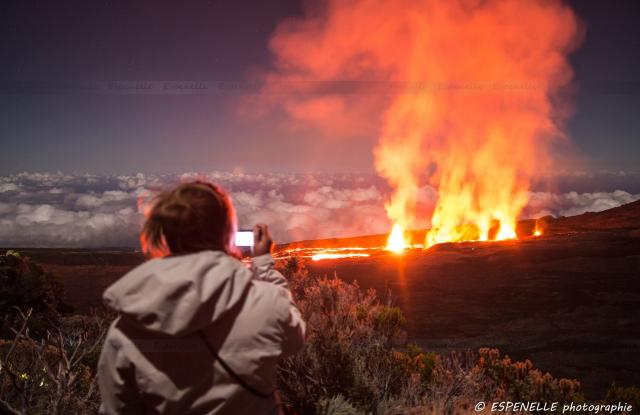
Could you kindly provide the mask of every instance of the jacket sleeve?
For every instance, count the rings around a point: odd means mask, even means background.
[[[287,281],[281,273],[274,268],[275,262],[271,254],[265,254],[252,258],[252,270],[256,279],[263,281],[269,282],[282,287],[287,288]]]
[[[117,339],[109,338],[108,334],[99,359],[97,372],[98,380],[98,384],[102,401],[99,411],[100,414],[110,415],[115,414],[140,414],[144,413],[143,405],[138,392],[133,364],[124,357],[122,351],[122,344]]]
[[[270,253],[256,257],[252,259],[252,268],[254,273],[254,277],[262,281],[269,282],[281,287],[277,305],[279,312],[279,323],[284,334],[282,346],[282,356],[291,355],[301,349],[304,344],[306,325],[298,309],[288,288],[287,282],[283,275],[274,268],[275,262]]]

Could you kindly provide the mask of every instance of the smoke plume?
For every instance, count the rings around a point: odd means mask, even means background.
[[[349,136],[363,132],[378,137],[373,149],[376,170],[394,189],[386,205],[388,218],[403,230],[415,225],[419,189],[426,184],[435,187],[439,195],[431,220],[432,228],[427,244],[464,239],[499,239],[514,236],[515,220],[527,202],[532,177],[548,169],[553,161],[550,150],[555,141],[563,139],[562,119],[567,109],[559,105],[561,92],[571,83],[572,73],[566,57],[579,43],[580,33],[577,18],[569,7],[560,1],[548,0],[404,0],[396,1],[372,0],[328,0],[321,3],[309,2],[303,16],[282,21],[269,41],[275,67],[266,77],[264,96],[281,107],[291,120],[320,128],[329,136]]]

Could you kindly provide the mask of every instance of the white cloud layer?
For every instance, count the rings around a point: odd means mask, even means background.
[[[388,187],[377,177],[362,175],[343,175],[253,174],[225,172],[214,172],[209,174],[187,173],[176,175],[123,175],[117,176],[71,175],[60,173],[23,173],[0,178],[0,247],[137,247],[137,232],[143,220],[137,201],[182,181],[199,178],[216,182],[230,193],[237,210],[240,228],[248,228],[259,222],[269,224],[277,241],[284,242],[296,240],[384,233],[388,231],[390,224],[385,214],[384,203],[389,193]],[[607,192],[581,192],[570,191],[564,193],[532,192],[529,204],[523,213],[523,217],[538,217],[550,214],[556,216],[568,216],[590,211],[599,211],[640,199],[640,195],[619,190]],[[418,200],[422,219],[416,226],[429,227],[428,217],[437,197],[435,190],[426,186],[420,190]]]

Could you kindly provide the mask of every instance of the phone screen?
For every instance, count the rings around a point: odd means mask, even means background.
[[[236,246],[241,247],[253,247],[254,243],[254,236],[253,231],[249,230],[250,231],[242,230],[236,232],[235,241]]]

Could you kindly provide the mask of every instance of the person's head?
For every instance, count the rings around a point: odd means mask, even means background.
[[[236,217],[230,198],[218,187],[210,183],[199,181],[195,181],[181,184],[171,191],[163,193],[157,196],[148,214],[141,233],[141,243],[143,251],[148,255],[153,257],[193,253],[208,250],[220,250],[234,256],[238,256],[237,250],[234,245],[234,239],[236,227]]]

